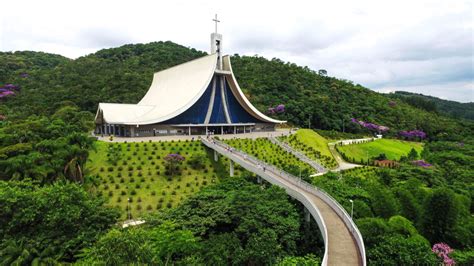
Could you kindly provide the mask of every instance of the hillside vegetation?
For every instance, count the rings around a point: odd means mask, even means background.
[[[472,120],[474,120],[474,105],[473,98],[465,100],[472,100],[468,103],[462,103],[454,101],[446,100],[434,97],[421,94],[407,92],[401,91],[397,91],[389,95],[390,97],[401,100],[417,108],[450,116],[456,118],[462,118]]]
[[[13,83],[22,87],[22,91],[7,101],[0,111],[8,117],[21,115],[23,117],[33,114],[43,113],[50,114],[65,102],[73,102],[82,110],[94,113],[99,102],[136,103],[142,98],[151,84],[153,72],[203,56],[205,53],[169,42],[154,42],[156,43],[127,45],[117,48],[101,50],[96,53],[73,60],[68,60],[59,56],[33,52],[23,53],[0,53],[0,83]],[[262,57],[233,55],[232,66],[241,86],[251,102],[263,111],[278,104],[285,104],[286,113],[275,115],[297,126],[305,126],[309,123],[315,128],[359,133],[368,131],[349,121],[353,118],[390,127],[390,134],[395,134],[400,130],[420,129],[426,132],[431,139],[459,139],[462,134],[466,133],[466,127],[460,122],[422,109],[416,108],[404,102],[373,91],[348,81],[320,75],[306,67],[302,67],[276,59],[268,60]],[[28,77],[20,76],[27,72]],[[43,60],[33,60],[39,57]],[[27,105],[31,108],[21,108]]]
[[[197,142],[99,144],[89,133],[93,126],[94,113],[99,102],[135,103],[143,96],[151,82],[153,72],[199,57],[205,53],[169,42],[156,42],[108,49],[74,60],[51,54],[32,52],[0,53],[0,86],[15,87],[15,92],[0,100],[0,265],[48,265],[77,263],[81,265],[125,265],[138,264],[161,265],[318,265],[324,252],[323,243],[315,221],[305,222],[303,206],[291,199],[283,190],[265,183],[257,184],[255,176],[236,165],[238,177],[228,178],[228,161],[221,156],[215,163]],[[443,259],[433,253],[432,247],[446,244],[456,250],[448,254],[460,265],[474,265],[474,127],[471,121],[446,117],[441,113],[378,93],[347,81],[320,75],[309,69],[275,59],[234,55],[232,60],[235,73],[249,99],[262,111],[277,104],[284,104],[286,112],[275,116],[299,127],[310,125],[328,139],[350,138],[374,134],[368,128],[391,128],[384,136],[396,136],[399,130],[422,130],[427,133],[421,157],[426,163],[416,165],[404,160],[395,169],[366,167],[310,178],[310,168],[267,140],[229,140],[232,145],[296,175],[301,171],[302,178],[325,190],[350,212],[354,203],[354,219],[363,235],[369,265],[438,265]],[[130,196],[133,216],[143,215],[147,223],[137,228],[120,229],[119,225]],[[323,153],[324,140],[311,133],[315,140],[312,154]]]
[[[104,195],[108,200],[108,205],[119,207],[122,211],[122,217],[125,217],[129,206],[132,217],[140,217],[149,212],[176,206],[190,195],[211,184],[218,182],[218,177],[215,165],[200,142],[179,141],[177,142],[140,143],[114,143],[96,142],[96,151],[92,152],[89,158],[88,169],[98,180],[97,188],[100,195]],[[168,154],[181,154],[184,160],[175,167],[174,171],[165,159]]]

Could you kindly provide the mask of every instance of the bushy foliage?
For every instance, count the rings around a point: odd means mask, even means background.
[[[104,206],[104,201],[100,198],[95,197],[76,184],[68,183],[55,183],[49,186],[39,187],[29,182],[0,181],[0,240],[0,252],[3,264],[9,264],[16,260],[20,264],[28,264],[37,259],[49,259],[57,261],[72,261],[79,250],[92,244],[95,240],[115,223],[119,215],[118,210],[108,208]]]

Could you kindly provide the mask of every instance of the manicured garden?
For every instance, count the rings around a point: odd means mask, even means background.
[[[342,146],[337,146],[337,149],[345,159],[351,162],[361,163],[367,161],[367,157],[371,160],[378,157],[383,153],[387,159],[392,160],[400,160],[402,156],[408,156],[412,148],[416,151],[418,155],[417,158],[411,158],[415,159],[419,158],[419,155],[423,149],[423,143],[419,142],[415,142],[405,141],[393,139],[380,139],[368,142],[359,144],[346,145]]]
[[[258,138],[256,139],[233,139],[225,140],[226,143],[235,148],[243,151],[259,159],[284,170],[295,175],[299,175],[301,170],[302,176],[307,176],[313,173],[314,169],[307,164],[301,161],[294,155],[284,150],[280,147],[278,145],[274,144],[265,138]]]
[[[128,198],[129,199],[132,217],[138,217],[146,212],[174,207],[189,196],[202,188],[218,181],[220,174],[216,173],[223,170],[221,165],[216,164],[204,146],[198,141],[174,141],[169,142],[115,143],[96,142],[96,150],[90,154],[90,158],[86,168],[92,175],[97,177],[96,184],[97,192],[107,197],[109,205],[120,207],[124,219],[127,215]]]
[[[284,141],[297,150],[301,151],[307,156],[312,159],[319,162],[328,168],[333,168],[337,166],[337,163],[331,153],[328,146],[328,141],[323,137],[316,132],[312,130],[308,129],[300,129],[294,134],[281,138]]]

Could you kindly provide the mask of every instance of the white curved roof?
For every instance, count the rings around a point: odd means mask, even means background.
[[[197,102],[204,93],[211,81],[216,71],[217,59],[217,54],[214,53],[170,68],[156,73],[154,75],[152,83],[148,91],[138,104],[128,104],[100,103],[98,109],[96,116],[96,121],[103,116],[104,122],[111,124],[140,125],[159,123],[172,118],[184,112]],[[277,123],[283,123],[286,121],[281,121],[270,118],[264,115],[255,108],[248,100],[238,86],[233,73],[231,73],[229,82],[232,90],[239,102],[251,115],[264,122]],[[230,61],[229,57],[224,57],[224,64],[231,72]]]

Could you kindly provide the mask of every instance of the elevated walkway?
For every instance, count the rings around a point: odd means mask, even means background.
[[[285,189],[288,195],[294,198],[303,204],[308,212],[315,220],[321,232],[325,247],[322,265],[366,265],[365,249],[362,237],[357,227],[345,210],[329,195],[323,191],[309,184],[294,176],[238,150],[212,138],[201,138],[202,143],[208,147],[214,150],[215,159],[220,154],[230,159],[230,172],[232,177],[235,162],[247,170],[256,174],[270,183],[276,185]]]

